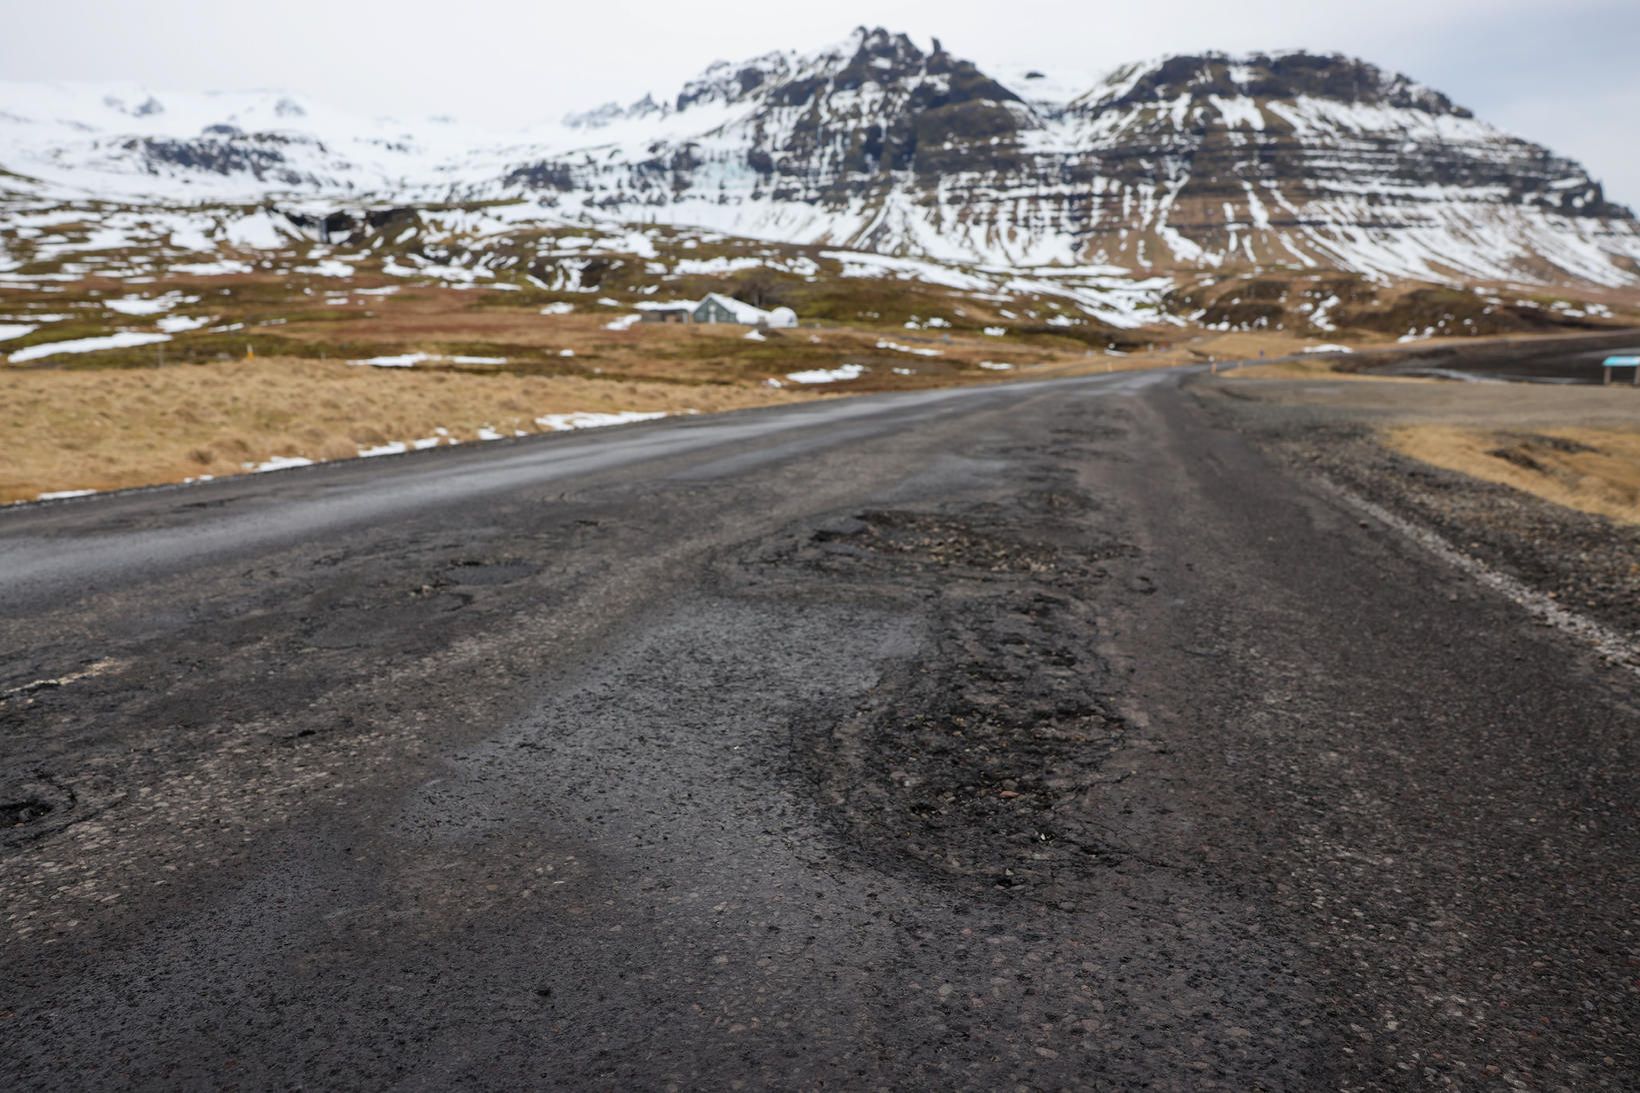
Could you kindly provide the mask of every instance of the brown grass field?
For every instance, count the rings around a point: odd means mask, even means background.
[[[581,411],[716,411],[795,401],[815,394],[753,385],[714,385],[370,367],[297,359],[258,359],[254,361],[97,370],[5,370],[0,376],[6,395],[0,417],[0,503],[31,499],[48,490],[112,489],[244,472],[245,467],[281,455],[321,460],[355,457],[361,448],[434,436],[441,427],[455,440],[472,440],[483,426],[504,434],[545,431],[534,419],[547,414]]]
[[[656,289],[643,263],[618,263],[597,294],[552,291],[520,280],[473,289],[406,281],[363,269],[352,279],[259,272],[204,277],[168,272],[139,293],[182,297],[168,317],[196,323],[161,346],[25,357],[0,369],[0,503],[31,500],[46,492],[111,489],[237,474],[279,455],[319,461],[355,457],[363,448],[424,439],[443,429],[450,439],[541,431],[537,417],[580,411],[715,411],[856,393],[1064,376],[1206,362],[1246,362],[1235,378],[1339,379],[1325,358],[1287,357],[1322,341],[1371,346],[1389,335],[1365,329],[1353,335],[1274,329],[1221,331],[1164,323],[1123,331],[1077,320],[1060,301],[981,298],[918,281],[831,276],[806,281],[783,274],[778,286],[804,319],[803,327],[749,336],[745,326],[610,325]],[[32,290],[0,285],[0,311],[17,323],[44,316],[36,331],[0,346],[2,354],[33,353],[55,341],[157,329],[157,317],[113,313],[106,301],[133,291],[127,283],[92,276]],[[866,373],[846,383],[802,386],[785,378],[794,372],[833,369],[859,363]],[[664,296],[682,298],[734,288],[719,278],[670,278]],[[429,358],[413,368],[353,367],[347,362],[410,353]],[[1241,282],[1233,277],[1203,292],[1206,297],[1241,296]]]
[[[1633,429],[1575,427],[1548,427],[1533,430],[1501,429],[1419,424],[1387,429],[1386,441],[1394,450],[1433,465],[1528,492],[1557,504],[1603,516],[1623,524],[1640,524],[1640,423]]]

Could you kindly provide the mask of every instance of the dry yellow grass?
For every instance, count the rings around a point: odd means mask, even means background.
[[[1117,360],[1116,369],[1216,362],[1218,374],[1240,378],[1293,379],[1320,378],[1372,378],[1332,372],[1328,359],[1319,355],[1303,356],[1302,351],[1317,344],[1316,340],[1283,332],[1254,331],[1250,332],[1212,332],[1162,344],[1148,352],[1139,352]],[[1102,364],[1091,368],[1067,368],[1062,371],[1103,371]],[[1350,348],[1364,347],[1367,342],[1349,341]]]
[[[0,503],[31,499],[46,491],[119,488],[241,473],[246,465],[285,455],[320,460],[354,457],[361,447],[428,437],[441,427],[463,441],[485,426],[502,433],[545,431],[534,420],[541,415],[579,411],[715,411],[800,400],[815,394],[748,385],[689,385],[654,382],[373,368],[297,359],[263,360],[127,370],[0,370]]]
[[[1387,443],[1404,454],[1439,467],[1529,492],[1552,502],[1628,524],[1640,524],[1640,429],[1561,427],[1527,431],[1422,424],[1397,426],[1386,431]]]
[[[1117,355],[1094,352],[1066,352],[1050,355],[1023,367],[1022,371],[1037,377],[1079,375],[1207,363],[1211,358],[1221,365],[1220,374],[1243,375],[1255,369],[1272,366],[1248,364],[1236,369],[1237,362],[1257,360],[1260,351],[1271,357],[1294,353],[1313,342],[1280,333],[1239,333],[1231,332],[1199,336],[1179,341],[1165,341],[1160,334],[1156,348]],[[1284,377],[1319,375],[1326,373],[1325,366]],[[993,348],[986,356],[1008,358],[1007,351]]]

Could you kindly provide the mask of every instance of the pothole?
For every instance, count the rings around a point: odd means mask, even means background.
[[[55,807],[51,802],[35,798],[29,798],[18,801],[0,802],[0,828],[14,828],[29,824],[50,814]]]
[[[852,517],[834,520],[816,529],[808,542],[799,547],[799,556],[815,562],[852,558],[900,561],[916,565],[983,572],[1038,573],[1061,568],[1067,561],[1062,552],[1050,545],[1020,541],[984,530],[969,520],[939,514],[897,510],[869,510]]]
[[[72,823],[80,815],[76,793],[53,779],[37,774],[16,781],[0,782],[0,845],[14,845],[34,839]]]
[[[462,560],[452,564],[447,571],[446,579],[452,584],[474,586],[491,586],[507,584],[533,576],[537,570],[535,566],[521,562]]]
[[[1131,853],[1113,838],[1098,802],[1108,757],[1133,743],[1134,731],[1104,700],[1109,671],[1097,656],[1094,618],[1083,604],[1055,598],[1043,612],[1020,613],[1021,596],[1001,592],[967,599],[938,613],[928,652],[887,671],[870,699],[851,715],[806,737],[809,769],[832,818],[848,831],[853,842],[868,843],[962,885],[1014,889],[1049,903],[1080,899],[1103,884],[1089,866],[1120,864]]]

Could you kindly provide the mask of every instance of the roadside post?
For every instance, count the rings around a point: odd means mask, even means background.
[[[1631,385],[1640,387],[1640,356],[1624,355],[1616,355],[1605,358],[1603,365],[1603,385],[1611,385],[1614,370],[1625,368],[1630,369],[1632,377]]]

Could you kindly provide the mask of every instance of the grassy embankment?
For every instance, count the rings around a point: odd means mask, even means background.
[[[355,457],[362,449],[438,436],[442,442],[475,440],[481,428],[505,435],[546,431],[535,419],[548,414],[578,411],[716,411],[791,401],[805,396],[769,387],[664,383],[651,381],[355,367],[344,363],[294,359],[260,359],[253,361],[131,369],[6,371],[2,380],[7,394],[0,417],[0,503],[31,499],[46,491],[119,488],[239,473],[274,456],[298,456],[317,461]]]

